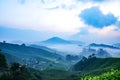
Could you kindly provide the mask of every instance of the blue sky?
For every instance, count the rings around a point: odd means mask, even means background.
[[[87,42],[110,43],[115,43],[119,42],[120,38],[120,1],[118,0],[69,0],[0,0],[0,40],[12,41],[16,40],[27,41],[39,41],[44,40],[51,37],[56,36],[67,39],[71,39],[83,41]]]

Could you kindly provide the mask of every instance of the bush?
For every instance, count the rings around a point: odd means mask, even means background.
[[[118,70],[113,70],[110,72],[108,72],[98,76],[88,76],[80,79],[83,80],[120,80],[120,71]]]

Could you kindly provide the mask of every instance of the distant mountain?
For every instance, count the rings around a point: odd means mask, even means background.
[[[83,48],[81,53],[80,54],[87,57],[92,54],[96,54],[96,49],[90,48],[91,47],[87,47]]]
[[[53,44],[70,44],[71,42],[58,37],[53,37],[45,41],[41,41],[44,43]]]
[[[72,70],[77,71],[91,71],[95,70],[98,71],[96,70],[101,71],[115,69],[120,69],[120,58],[93,58],[95,57],[91,58],[85,58],[84,56],[84,58],[73,66]]]
[[[90,55],[95,54],[96,57],[101,58],[105,58],[112,57],[107,51],[101,48],[98,49],[98,50],[88,47],[90,48],[83,48],[82,53],[81,51],[81,55],[88,57]]]
[[[93,43],[88,45],[91,47],[101,47],[114,49],[120,49],[119,47],[110,45],[103,44],[99,44]]]
[[[112,57],[107,51],[102,49],[98,49],[95,55],[96,57],[101,58],[105,58]]]
[[[86,44],[84,42],[80,41],[71,40],[67,40],[57,37],[54,37],[50,38],[44,41],[39,42],[35,42],[31,44],[35,44],[39,45],[37,44],[45,46],[48,45],[52,45],[56,44],[54,45],[59,44],[74,44],[81,45]]]

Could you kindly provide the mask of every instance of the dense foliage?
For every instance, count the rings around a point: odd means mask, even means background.
[[[120,71],[118,70],[112,70],[111,72],[103,73],[102,75],[96,76],[88,76],[80,79],[83,80],[120,80]]]
[[[5,57],[2,53],[0,49],[0,70],[6,69],[8,67],[6,61]]]
[[[7,69],[9,70],[2,72],[0,72],[0,80],[43,80],[41,76],[42,75],[40,71],[30,68],[27,67],[23,65],[21,65],[18,63],[12,63],[10,68]]]

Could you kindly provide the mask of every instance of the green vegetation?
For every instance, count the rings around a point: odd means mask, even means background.
[[[7,68],[8,67],[7,64],[5,57],[2,53],[0,49],[0,70],[3,70]]]
[[[1,75],[0,80],[28,80],[29,78],[29,74],[26,67],[24,66],[20,66],[20,64],[18,63],[13,63],[9,69],[7,70],[9,71],[6,71]]]
[[[19,63],[12,63],[12,64],[8,66],[7,61],[6,63],[6,59],[4,55],[1,51],[0,49],[0,80],[41,80],[41,75],[38,74],[39,71],[38,70],[35,74],[34,72],[32,73],[31,69],[30,69],[24,65],[20,65]]]
[[[102,75],[96,76],[89,76],[81,78],[81,80],[120,80],[120,71],[118,70],[112,70],[111,72],[103,73]]]
[[[33,57],[31,58],[35,57],[36,59],[36,57],[45,58],[43,61],[45,60],[48,61],[50,60],[46,59],[47,58],[58,59],[60,57],[61,59],[62,56],[57,54],[54,52],[49,52],[49,51],[38,48],[31,47],[29,46],[25,46],[25,44],[19,45],[17,44],[3,43],[0,42],[0,50],[1,48],[3,52],[4,51],[6,53],[8,53],[12,55],[16,56],[20,58],[29,58]]]
[[[120,69],[120,58],[98,58],[92,57],[94,58],[90,58],[86,59],[88,58],[83,58],[83,59],[73,66],[72,70],[77,71],[88,71],[86,72],[90,71],[88,72],[92,71],[96,71],[94,70],[99,71],[107,71],[108,69],[108,71],[112,69]]]
[[[27,66],[21,65],[18,63],[13,63],[12,62],[11,67],[10,66],[6,72],[5,69],[2,73],[1,71],[0,80],[42,80],[41,73],[38,71],[33,69],[32,71],[31,69],[26,67]]]

